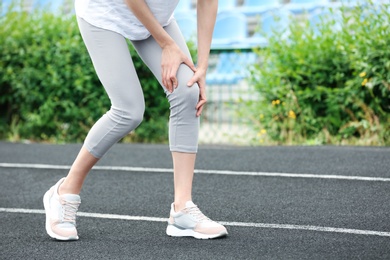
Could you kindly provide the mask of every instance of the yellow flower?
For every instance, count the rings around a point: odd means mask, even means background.
[[[358,75],[362,78],[366,76],[366,72],[362,72]]]
[[[367,84],[368,80],[366,77],[361,84],[363,86],[365,86]]]
[[[296,115],[294,111],[292,110],[290,110],[288,114],[288,117],[294,119],[296,119]]]
[[[257,134],[258,137],[260,137],[266,134],[266,130],[265,129],[261,129]]]
[[[262,115],[261,113],[259,116],[260,119],[263,119],[264,117],[263,113]]]
[[[273,100],[272,103],[272,105],[277,105],[281,103],[281,101],[279,100]]]

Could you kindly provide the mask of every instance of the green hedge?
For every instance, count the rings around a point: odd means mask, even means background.
[[[262,62],[253,68],[251,80],[260,94],[262,100],[251,103],[252,120],[258,132],[257,141],[262,142],[298,144],[345,144],[390,145],[390,137],[390,17],[388,5],[377,6],[370,4],[362,8],[342,8],[340,15],[328,15],[318,26],[318,33],[313,28],[309,22],[295,21],[291,23],[288,35],[280,33],[271,38],[267,48],[256,50]],[[330,12],[336,14],[335,9]]]
[[[6,15],[0,18],[0,130],[0,138],[17,141],[24,139],[55,142],[78,142],[83,141],[88,131],[95,121],[110,108],[110,102],[94,71],[93,67],[78,29],[76,20],[74,16],[68,16],[54,15],[49,12],[38,10],[33,13],[9,11]],[[144,93],[146,105],[144,121],[135,131],[125,138],[126,141],[147,142],[166,142],[168,133],[167,126],[169,111],[169,105],[159,84],[152,74],[129,45],[137,72],[140,78]]]

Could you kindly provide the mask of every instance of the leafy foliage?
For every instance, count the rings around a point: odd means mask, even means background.
[[[40,140],[55,142],[82,142],[93,123],[99,118],[110,108],[110,102],[96,75],[90,59],[78,29],[76,20],[74,16],[60,16],[41,10],[37,10],[31,13],[10,10],[0,20],[0,138],[5,138],[16,141],[21,139]],[[146,106],[144,121],[135,131],[125,138],[126,141],[147,142],[165,142],[167,138],[169,106],[160,85],[129,44],[134,63],[139,76],[144,93]]]
[[[292,22],[289,28],[287,38],[285,33],[277,33],[271,38],[267,48],[256,50],[262,62],[252,68],[251,82],[255,85],[261,96],[261,101],[250,103],[254,125],[259,131],[258,139],[278,143],[349,144],[386,145],[390,144],[390,48],[390,17],[388,5],[377,6],[371,3],[364,7],[346,8],[331,10],[316,27],[308,21],[303,22],[297,21]]]

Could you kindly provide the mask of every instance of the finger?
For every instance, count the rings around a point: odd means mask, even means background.
[[[165,66],[162,65],[162,73],[161,71],[162,82],[163,86],[170,92],[172,91],[170,90],[169,87],[167,80],[167,71],[165,67]]]
[[[200,117],[202,115],[203,109],[203,105],[198,111],[196,115],[198,117]]]
[[[205,89],[204,87],[199,87],[200,91],[199,96],[199,101],[196,107],[197,110],[199,107],[204,105],[207,101]]]
[[[198,107],[197,110],[196,116],[198,117],[202,114],[203,108],[206,102],[204,101],[200,102],[199,103],[197,106]]]
[[[199,79],[197,75],[196,76],[196,72],[192,77],[187,83],[187,87],[188,86],[190,87],[194,85],[194,83],[198,81]]]
[[[196,68],[192,61],[187,57],[185,57],[185,60],[184,58],[183,63],[187,65],[193,72],[196,72]]]
[[[161,73],[162,85],[166,88],[167,88],[166,85],[166,83],[163,72]]]
[[[171,74],[170,70],[166,67],[164,69],[164,74],[163,79],[165,83],[164,82],[164,86],[168,89],[167,90],[172,93],[173,91],[171,78]]]
[[[171,93],[173,92],[172,83],[169,76],[167,74],[165,77],[165,86],[167,90]]]
[[[168,79],[172,86],[172,92],[174,88],[177,88],[178,84],[177,75],[176,77],[177,73],[179,67],[178,67],[174,66],[176,67],[171,67],[169,74],[169,79]]]
[[[172,84],[172,80],[171,82],[169,75],[166,79],[166,87],[168,90],[168,91],[172,93],[173,91]]]
[[[172,85],[172,89],[173,89],[177,88],[178,84],[177,77],[176,76],[172,76],[171,74],[170,79],[170,81]]]
[[[202,99],[202,100],[199,101],[196,106],[196,110],[198,110],[203,106],[205,105],[207,101]]]
[[[203,104],[207,102],[207,101],[205,96],[203,92],[202,94],[202,91],[200,91],[199,100],[196,106],[196,109],[199,109],[200,106],[205,105]]]

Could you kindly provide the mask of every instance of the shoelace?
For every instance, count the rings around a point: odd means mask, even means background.
[[[63,207],[63,221],[66,222],[70,222],[74,224],[75,224],[76,220],[76,215],[80,202],[74,201],[67,201],[63,199],[61,199],[61,203]]]
[[[185,209],[187,213],[195,217],[195,219],[199,222],[210,221],[210,219],[202,213],[198,207],[196,206],[192,206],[194,207],[189,207]]]

